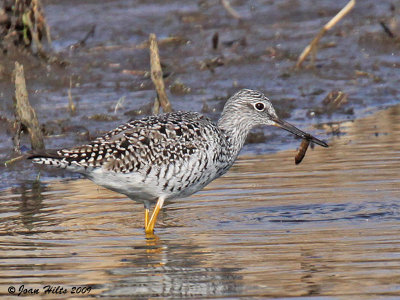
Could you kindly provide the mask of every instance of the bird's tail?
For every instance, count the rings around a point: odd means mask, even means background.
[[[63,156],[61,151],[57,150],[46,150],[42,151],[29,153],[26,158],[30,160],[32,160],[32,162],[36,164],[47,165],[59,168],[69,169],[71,167],[71,163]]]
[[[66,169],[74,172],[78,172],[83,174],[87,173],[88,169],[92,169],[95,165],[90,165],[84,152],[80,151],[82,148],[75,148],[77,149],[61,150],[47,150],[36,152],[29,153],[27,156],[27,159],[32,160],[33,163],[37,164],[46,165],[59,168]]]

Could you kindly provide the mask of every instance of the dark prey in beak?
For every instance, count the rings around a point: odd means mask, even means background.
[[[283,120],[277,118],[273,118],[275,119],[271,119],[275,122],[275,126],[279,127],[290,132],[295,135],[303,139],[307,140],[324,147],[328,147],[328,144],[305,132],[301,130],[289,123]]]

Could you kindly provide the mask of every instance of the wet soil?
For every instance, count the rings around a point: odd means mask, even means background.
[[[245,147],[238,162],[228,174],[194,196],[169,203],[161,216],[157,236],[147,239],[143,236],[142,207],[123,196],[102,189],[76,175],[44,170],[39,182],[35,181],[39,171],[28,162],[21,161],[9,167],[0,164],[1,211],[0,235],[2,251],[1,294],[6,295],[9,285],[31,284],[92,285],[91,295],[152,297],[157,296],[241,297],[246,296],[374,296],[399,294],[399,185],[400,128],[399,85],[400,52],[398,14],[400,7],[381,1],[359,1],[354,10],[322,39],[315,66],[294,71],[297,57],[318,31],[347,1],[319,1],[316,5],[304,0],[260,1],[229,1],[242,17],[240,21],[231,17],[218,1],[135,1],[43,1],[58,63],[46,63],[33,56],[24,56],[16,52],[0,57],[0,162],[13,157],[10,124],[13,119],[12,99],[14,91],[11,75],[15,59],[24,64],[30,100],[46,133],[46,147],[50,149],[81,144],[130,119],[149,114],[156,95],[149,74],[149,58],[146,42],[150,33],[156,33],[160,42],[160,51],[168,94],[174,109],[201,111],[216,121],[227,97],[241,88],[252,88],[265,91],[281,117],[329,142],[330,148],[309,149],[302,163],[295,167],[294,158],[299,141],[278,129],[258,128]],[[346,101],[337,107],[330,105],[327,97],[333,90],[346,93]],[[68,91],[72,79],[71,95],[77,108],[75,115],[68,111]],[[379,23],[384,21],[397,37],[390,38]],[[77,45],[94,26],[96,31],[84,44]],[[24,151],[29,149],[29,140],[23,139]],[[212,45],[218,32],[218,48]]]

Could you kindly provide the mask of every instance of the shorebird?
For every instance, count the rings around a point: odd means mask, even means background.
[[[132,121],[126,123],[85,145],[73,148],[33,153],[29,157],[34,163],[48,165],[80,173],[97,184],[127,196],[132,199],[144,203],[145,213],[145,232],[149,234],[153,233],[157,217],[166,200],[188,196],[200,190],[212,181],[227,172],[233,164],[244,144],[249,131],[254,127],[260,125],[272,125],[286,130],[297,136],[324,147],[329,147],[326,143],[306,133],[278,117],[269,99],[261,92],[244,88],[228,99],[217,125],[201,114],[194,112],[173,112]],[[150,207],[155,204],[155,206],[150,217]]]

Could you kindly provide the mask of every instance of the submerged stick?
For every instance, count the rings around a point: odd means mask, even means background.
[[[40,129],[38,120],[35,112],[29,102],[28,95],[26,88],[26,84],[24,74],[23,66],[16,62],[15,63],[15,86],[16,86],[14,102],[15,110],[15,114],[16,120],[19,125],[15,134],[15,136],[20,135],[21,129],[21,124],[25,126],[28,130],[30,136],[31,144],[33,150],[42,150],[45,148],[42,133]],[[19,137],[18,142],[19,144]]]
[[[303,51],[300,55],[296,64],[296,69],[300,68],[302,64],[309,54],[312,53],[313,55],[313,60],[314,60],[317,50],[317,46],[319,42],[319,41],[328,30],[329,30],[335,25],[346,15],[350,12],[355,5],[356,4],[356,0],[350,0],[345,7],[344,7],[327,23],[324,26],[317,35],[311,42]]]
[[[157,43],[156,34],[150,34],[149,39],[150,45],[149,49],[150,51],[150,58],[151,78],[155,86],[157,93],[157,99],[159,103],[158,106],[162,107],[164,112],[171,112],[172,108],[167,96],[163,79],[163,74],[160,62],[159,52]],[[158,109],[154,112],[158,114]],[[155,104],[155,109],[157,106]]]

